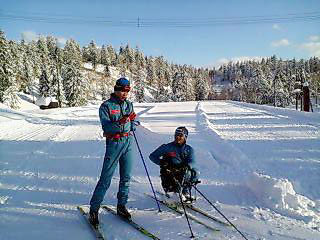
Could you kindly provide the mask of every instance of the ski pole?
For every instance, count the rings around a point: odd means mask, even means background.
[[[181,194],[181,192],[180,190],[178,194],[179,194],[180,201],[183,208],[184,212],[188,225],[191,235],[190,239],[191,238],[194,238],[194,235],[192,230],[191,225],[189,221],[189,219],[184,205]]]
[[[187,169],[184,170],[184,175],[181,183],[177,180],[173,173],[168,169],[165,170],[171,175],[171,176],[175,182],[179,187],[180,188],[178,192],[179,198],[180,198],[180,202],[183,208],[184,214],[186,218],[187,222],[191,235],[190,239],[191,238],[195,238],[195,237],[192,230],[188,215],[187,214],[182,198],[182,193],[183,187],[185,180],[186,173]]]
[[[194,189],[211,205],[220,215],[224,217],[224,218],[231,226],[235,228],[238,233],[245,239],[248,240],[240,230],[238,230],[238,228],[223,214],[217,207],[216,208],[212,202],[211,204],[211,201],[199,190],[198,189],[195,185],[193,185]]]
[[[159,212],[161,212],[161,211],[158,200],[155,193],[150,177],[145,163],[142,153],[137,140],[136,136],[134,131],[131,132],[133,132],[133,136],[134,136],[137,147],[140,154],[140,156],[142,160],[147,176],[152,190],[157,204]]]

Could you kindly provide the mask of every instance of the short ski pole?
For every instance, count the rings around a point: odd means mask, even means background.
[[[132,130],[133,134],[133,135],[135,139],[138,150],[140,154],[140,156],[142,160],[147,176],[152,190],[157,204],[159,212],[161,212],[160,206],[154,190],[149,174],[144,160],[142,153],[137,140],[134,130],[133,132]]]
[[[190,239],[191,238],[195,238],[192,230],[191,225],[189,221],[189,219],[184,205],[181,194],[181,192],[180,190],[178,194],[179,194],[180,201],[183,208],[184,212],[188,225],[191,235]]]
[[[180,188],[178,193],[182,207],[183,207],[184,214],[186,218],[187,222],[191,235],[190,239],[191,238],[195,238],[195,237],[192,230],[188,215],[187,214],[182,198],[182,194],[183,186],[184,185],[186,172],[188,170],[185,170],[185,173],[182,180],[182,183],[179,183],[179,182],[171,172],[169,171],[172,177],[175,182],[179,187]]]
[[[235,228],[235,229],[244,239],[248,240],[240,230],[238,230],[238,229],[224,214],[212,203],[211,202],[203,193],[199,190],[198,189],[195,185],[193,185],[194,189],[211,205],[223,218],[224,216],[224,218],[231,226]]]

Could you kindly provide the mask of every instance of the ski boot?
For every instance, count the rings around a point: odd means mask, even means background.
[[[89,216],[89,222],[96,228],[98,227],[99,223],[98,215],[98,211],[94,211],[90,209]]]
[[[131,220],[131,215],[126,208],[125,205],[117,205],[117,214],[122,217],[126,219]]]
[[[181,194],[182,199],[183,203],[187,204],[191,204],[196,200],[195,197],[191,196],[188,194]]]

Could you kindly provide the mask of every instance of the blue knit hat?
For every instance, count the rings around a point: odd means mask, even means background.
[[[116,82],[116,83],[114,87],[114,91],[127,91],[129,92],[131,88],[130,87],[130,81],[127,79],[123,77],[121,78],[119,78]]]

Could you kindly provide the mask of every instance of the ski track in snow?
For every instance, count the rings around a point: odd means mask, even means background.
[[[172,141],[175,128],[179,126],[186,126],[189,130],[188,144],[195,148],[202,182],[199,187],[231,221],[251,239],[285,240],[294,239],[316,240],[320,238],[319,228],[314,225],[320,223],[320,190],[316,187],[320,181],[319,172],[320,147],[319,114],[310,114],[288,110],[228,101],[211,101],[209,102],[163,103],[145,103],[135,104],[135,109],[142,126],[138,127],[136,135],[155,188],[161,190],[159,168],[149,161],[148,156],[159,145]],[[0,206],[2,239],[43,239],[44,234],[49,239],[93,239],[91,232],[76,209],[78,204],[88,204],[101,170],[104,152],[104,142],[101,136],[101,129],[98,117],[98,104],[85,107],[45,110],[14,111],[0,108]],[[132,209],[135,220],[162,239],[187,239],[190,235],[185,219],[168,211],[157,213],[157,204],[143,194],[151,191],[138,151],[135,149],[135,163],[128,206]],[[100,216],[105,232],[110,234],[110,239],[147,239],[115,217],[102,211]],[[212,233],[199,224],[191,222],[195,234],[201,239],[241,239],[240,235],[232,229],[212,222],[212,226],[222,229],[220,233]],[[119,178],[117,171],[105,199],[105,203],[115,205]],[[203,199],[199,197],[198,205],[213,215],[222,219]],[[17,223],[21,226],[17,232]]]

